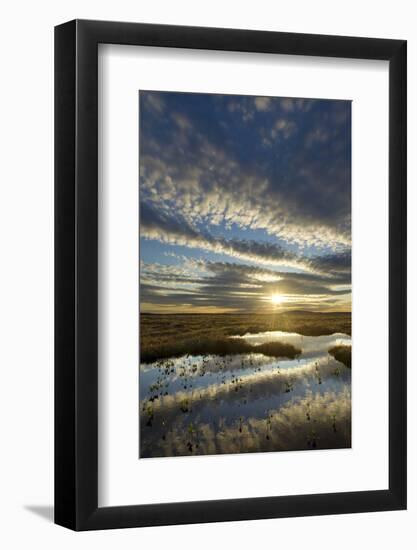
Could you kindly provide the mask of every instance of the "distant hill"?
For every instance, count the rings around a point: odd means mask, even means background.
[[[288,311],[282,312],[283,314],[288,315],[351,315],[351,312],[330,312],[327,311],[323,312],[318,311],[302,310],[290,310]]]
[[[327,315],[336,316],[351,315],[351,312],[337,312],[302,310],[285,310],[287,311],[267,312],[230,312],[212,313],[190,312],[184,313],[166,312],[162,313],[152,312],[141,312],[141,315],[150,316],[164,316],[168,315],[183,316],[246,316],[250,315],[265,316],[289,315],[292,316],[323,316]]]

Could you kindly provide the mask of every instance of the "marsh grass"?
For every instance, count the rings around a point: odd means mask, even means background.
[[[180,357],[188,354],[193,355],[216,355],[220,356],[233,355],[248,353],[259,353],[271,357],[283,357],[293,359],[302,351],[289,344],[274,342],[253,346],[242,340],[228,339],[224,338],[219,340],[209,339],[202,339],[171,341],[160,345],[149,346],[141,349],[140,357],[142,363],[149,363],[165,358]]]
[[[329,349],[328,352],[331,355],[338,361],[344,364],[346,367],[351,368],[351,346],[339,345],[341,346],[336,346]]]
[[[249,333],[272,331],[294,332],[307,336],[329,335],[338,332],[351,334],[351,313],[330,313],[290,312],[283,314],[153,314],[142,313],[140,319],[141,362],[150,362],[170,357],[177,357],[188,354],[196,355],[207,354],[223,355],[253,352],[254,348],[244,341],[234,341],[228,337],[233,335],[240,336]],[[256,351],[265,355],[293,358],[300,352],[291,346],[277,342],[255,347]]]

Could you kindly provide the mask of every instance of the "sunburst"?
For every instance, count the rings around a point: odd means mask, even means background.
[[[284,296],[280,294],[274,294],[271,296],[271,300],[272,304],[277,305],[282,304],[285,300]]]

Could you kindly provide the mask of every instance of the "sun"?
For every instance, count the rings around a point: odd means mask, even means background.
[[[271,296],[271,300],[272,304],[277,305],[278,305],[284,302],[284,298],[282,295],[278,294],[274,294]]]

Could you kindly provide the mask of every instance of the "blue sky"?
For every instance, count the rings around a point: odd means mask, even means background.
[[[140,216],[141,310],[145,312],[266,312],[291,309],[305,309],[321,311],[350,311],[351,285],[351,102],[347,101],[142,91],[139,95],[140,109]]]

